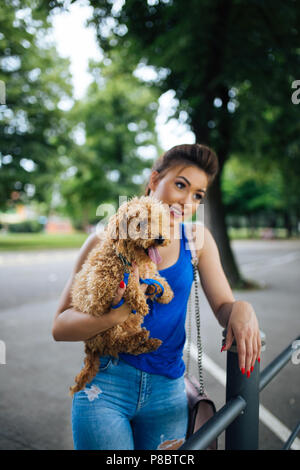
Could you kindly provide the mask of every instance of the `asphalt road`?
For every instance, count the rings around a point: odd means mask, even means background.
[[[77,250],[58,251],[52,252],[0,253],[1,296],[0,301],[0,346],[6,345],[5,364],[0,364],[0,449],[14,450],[21,449],[50,449],[65,450],[73,448],[70,421],[71,399],[68,395],[68,390],[81,366],[83,355],[83,343],[65,343],[55,342],[51,335],[52,322],[60,294],[73,266]],[[266,335],[266,349],[262,354],[261,370],[265,367],[300,334],[299,309],[300,241],[235,241],[233,247],[242,272],[248,278],[257,280],[264,288],[258,291],[234,291],[235,298],[251,302],[257,314],[261,329]],[[260,420],[260,449],[279,449],[283,446],[284,431],[292,430],[300,419],[300,366],[290,362],[260,394],[261,404],[267,411],[267,419]],[[225,403],[225,389],[220,376],[226,369],[226,353],[221,353],[222,330],[216,321],[204,295],[201,297],[201,322],[204,351],[210,362],[210,366],[204,368],[206,389],[214,400],[219,410]],[[224,448],[224,432],[219,439],[219,449]]]

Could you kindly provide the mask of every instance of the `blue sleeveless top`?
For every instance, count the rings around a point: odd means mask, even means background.
[[[119,357],[133,366],[145,372],[162,375],[171,378],[179,378],[184,374],[185,366],[183,359],[183,350],[186,338],[185,329],[185,324],[187,305],[193,280],[193,270],[191,260],[191,253],[187,239],[184,233],[184,223],[180,223],[180,252],[179,257],[176,263],[169,267],[158,271],[168,282],[174,293],[172,301],[167,304],[163,304],[147,299],[149,307],[149,312],[144,318],[143,327],[150,331],[150,337],[161,339],[162,343],[156,351],[134,355],[125,353],[119,354]]]

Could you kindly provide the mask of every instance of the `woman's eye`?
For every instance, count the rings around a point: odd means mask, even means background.
[[[197,193],[196,192],[197,199],[200,201],[203,199],[203,196]],[[186,185],[181,182],[177,182],[174,184],[178,185],[179,184],[183,186],[184,188],[185,186]],[[180,188],[178,189],[183,189],[181,188]]]

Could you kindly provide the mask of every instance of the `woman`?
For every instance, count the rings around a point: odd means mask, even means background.
[[[184,224],[197,210],[218,170],[218,162],[215,153],[204,145],[193,144],[175,146],[160,157],[154,165],[144,194],[153,196],[170,206],[170,233],[171,243],[166,247],[157,247],[161,257],[158,267],[160,274],[167,279],[175,294],[170,304],[149,303],[149,314],[145,317],[144,324],[151,336],[162,339],[162,344],[157,351],[141,355],[120,354],[119,359],[108,357],[101,357],[101,370],[85,389],[75,394],[72,407],[72,424],[75,449],[131,450],[136,449],[177,449],[184,441],[187,427],[188,409],[183,377],[184,367],[182,356],[185,339],[185,314],[193,278],[190,252],[187,247]],[[204,237],[196,236],[196,247],[199,273],[203,290],[213,311],[221,326],[228,328],[226,343],[221,350],[227,350],[235,337],[237,345],[240,370],[249,377],[256,361],[260,359],[260,337],[257,319],[252,307],[247,301],[235,301],[234,297],[221,265],[217,246],[209,230],[204,227]],[[72,274],[63,292],[53,325],[53,338],[58,341],[83,341],[117,324],[124,322],[130,313],[130,308],[125,302],[99,319],[71,309],[70,290],[74,276],[80,269],[89,252],[100,240],[95,234],[88,237],[81,249]],[[127,286],[121,282],[111,306],[116,306],[122,298]],[[139,278],[137,266],[133,274]],[[147,286],[142,284],[144,292]]]

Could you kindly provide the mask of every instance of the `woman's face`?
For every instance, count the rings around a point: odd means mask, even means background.
[[[179,164],[167,171],[164,177],[159,180],[159,174],[156,170],[151,173],[149,184],[151,191],[150,195],[155,197],[164,203],[168,204],[170,208],[170,226],[176,225],[181,221],[188,220],[196,211],[205,195],[208,185],[208,179],[207,175],[204,171],[193,165],[189,166]],[[182,215],[177,216],[176,211],[171,209],[172,206],[180,210]]]

